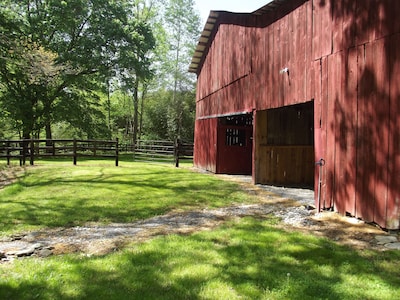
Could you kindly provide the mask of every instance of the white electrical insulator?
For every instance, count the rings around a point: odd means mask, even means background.
[[[287,67],[285,68],[284,68],[280,70],[280,74],[287,73],[288,73],[289,69]]]

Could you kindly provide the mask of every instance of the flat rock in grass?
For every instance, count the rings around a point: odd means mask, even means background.
[[[394,243],[398,242],[398,240],[396,236],[386,235],[377,235],[379,236],[375,236],[375,240],[376,239],[378,244],[380,245],[384,245],[390,243]]]
[[[47,248],[43,248],[45,249],[41,249],[37,251],[37,254],[38,256],[43,258],[48,257],[52,255],[53,255],[53,254],[52,250],[51,250]]]
[[[36,243],[38,244],[33,244],[23,248],[21,248],[17,250],[11,251],[6,253],[7,256],[18,256],[16,257],[28,256],[32,255],[35,251],[37,249],[41,248],[42,246],[43,245]]]
[[[394,242],[396,243],[391,243],[385,244],[385,247],[389,249],[398,250],[400,250],[400,242]]]

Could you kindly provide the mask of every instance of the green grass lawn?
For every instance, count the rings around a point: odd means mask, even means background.
[[[38,161],[34,167],[28,167],[25,175],[12,185],[0,190],[0,227],[2,231],[0,235],[14,234],[22,231],[49,227],[82,225],[87,222],[129,222],[154,216],[178,209],[183,210],[208,207],[219,207],[251,200],[235,184],[224,182],[213,177],[191,171],[186,168],[176,168],[172,165],[162,164],[138,163],[126,161],[122,161],[119,167],[115,167],[112,161],[89,161],[80,162],[76,167],[70,162]]]
[[[132,242],[119,251],[102,256],[85,256],[81,254],[61,255],[43,259],[33,258],[17,260],[11,263],[0,264],[0,299],[243,299],[400,299],[400,251],[381,252],[369,250],[357,251],[322,238],[278,229],[279,220],[271,216],[263,218],[245,218],[228,222],[218,228],[189,235],[172,235],[157,237],[144,242]],[[184,168],[177,169],[167,165],[145,164],[122,162],[118,168],[107,162],[83,162],[75,167],[65,164],[43,163],[28,169],[24,178],[0,191],[0,217],[3,235],[45,227],[78,225],[87,222],[128,222],[164,213],[173,209],[190,209],[223,206],[241,202],[249,203],[257,200],[230,182],[225,182],[209,175],[196,173]]]

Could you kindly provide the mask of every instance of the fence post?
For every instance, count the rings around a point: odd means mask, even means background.
[[[10,165],[10,142],[8,141],[6,142],[7,154],[7,165]]]
[[[25,139],[22,139],[22,151],[21,149],[22,155],[22,161],[20,161],[20,166],[25,165],[26,161],[27,146],[26,141]],[[21,143],[20,144],[21,146]]]
[[[119,162],[119,140],[120,139],[116,138],[116,142],[115,153],[116,156],[115,161],[115,165],[118,166]]]
[[[55,156],[56,152],[55,150],[56,146],[55,148],[55,142],[53,141],[51,142],[52,146],[52,156]]]
[[[180,144],[180,139],[176,139],[174,150],[175,162],[175,167],[179,168],[179,160]]]
[[[75,138],[74,137],[73,144],[73,164],[76,165],[77,163],[77,142]]]
[[[34,150],[35,152],[34,146],[34,142],[32,138],[30,141],[30,165],[34,165]]]

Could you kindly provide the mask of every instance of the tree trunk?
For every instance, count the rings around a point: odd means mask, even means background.
[[[143,91],[141,96],[140,111],[139,129],[138,137],[140,140],[142,133],[143,123],[144,105],[144,100],[146,96],[147,90],[147,85],[145,82],[143,85]]]
[[[138,105],[139,101],[138,96],[138,81],[136,80],[134,84],[133,95],[133,105],[134,109],[133,122],[133,134],[132,138],[133,140],[133,144],[136,144],[136,142],[138,135],[138,109],[139,111]]]
[[[46,138],[47,140],[51,140],[52,138],[52,133],[51,126],[50,122],[46,122],[45,129],[46,134]]]

